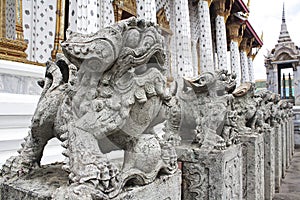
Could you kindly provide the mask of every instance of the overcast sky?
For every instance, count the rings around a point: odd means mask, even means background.
[[[287,28],[291,37],[292,41],[298,46],[300,45],[300,31],[298,31],[300,27],[300,0],[250,0],[250,11],[249,20],[253,27],[256,31],[259,37],[263,31],[263,41],[264,45],[259,52],[254,61],[255,79],[266,79],[266,73],[264,65],[264,55],[267,55],[267,49],[270,50],[275,47],[279,36],[281,26],[283,1],[285,5],[285,13]],[[243,1],[247,4],[247,0]]]

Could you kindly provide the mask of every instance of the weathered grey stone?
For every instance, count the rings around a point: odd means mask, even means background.
[[[287,169],[290,165],[291,155],[291,150],[290,145],[291,141],[290,141],[291,139],[290,135],[291,135],[289,127],[290,127],[287,118],[285,121],[285,125],[286,141],[286,163]]]
[[[264,134],[264,176],[265,196],[265,200],[272,200],[273,196],[275,192],[275,137],[274,128],[269,128],[271,129],[266,130]]]
[[[282,176],[282,133],[281,126],[280,124],[276,124],[274,128],[275,138],[275,191],[278,192],[281,184]]]
[[[290,139],[290,160],[292,160],[294,148],[293,145],[293,139],[294,133],[292,128],[293,124],[292,125],[292,120],[290,117],[288,120],[289,125]]]
[[[240,140],[242,144],[243,150],[242,158],[243,162],[243,199],[249,200],[260,199],[264,199],[264,141],[263,134],[253,134],[249,135],[244,135],[240,136]]]
[[[0,200],[46,200],[51,199],[60,200],[69,199],[69,189],[68,191],[69,184],[68,175],[65,171],[61,170],[62,164],[52,164],[50,165],[42,166],[42,168],[34,169],[30,174],[18,179],[14,179],[4,182],[0,180]],[[147,185],[135,187],[129,184],[125,186],[119,196],[110,200],[121,200],[125,199],[132,200],[181,200],[181,172],[177,171],[174,175],[162,175],[153,182]],[[85,199],[85,197],[81,195],[80,199]]]
[[[183,199],[186,200],[204,200],[213,199],[218,200],[229,199],[233,199],[237,200],[242,199],[242,150],[241,145],[233,145],[223,150],[211,150],[187,147],[178,147],[177,152],[179,156],[179,160],[182,162],[183,182]]]
[[[285,176],[287,167],[286,162],[287,162],[286,159],[287,161],[286,155],[287,155],[286,151],[287,153],[286,148],[287,148],[286,145],[286,131],[285,124],[283,121],[281,125],[282,135],[282,178],[286,177]]]
[[[232,110],[233,97],[231,93],[234,89],[236,85],[235,81],[235,77],[226,70],[221,70],[213,72],[206,72],[191,80],[184,80],[184,86],[182,92],[180,93],[182,101],[183,107],[190,107],[186,110],[182,110],[184,115],[192,117],[196,124],[193,142],[198,144],[201,148],[212,149],[223,149],[237,142],[237,128],[236,126],[237,116],[236,112]],[[192,90],[194,99],[190,98]],[[192,108],[191,112],[187,113],[191,108]],[[185,131],[182,135],[186,135]],[[182,138],[189,138],[185,136]]]

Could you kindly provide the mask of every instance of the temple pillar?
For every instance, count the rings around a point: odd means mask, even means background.
[[[156,23],[156,5],[155,0],[145,0],[141,1],[138,1],[137,6],[137,17],[143,19],[147,21],[150,21]]]
[[[255,83],[254,76],[253,61],[254,57],[255,59],[256,53],[252,53],[252,46],[254,39],[255,38],[251,38],[247,40],[249,41],[248,42],[246,47],[247,59],[247,64],[248,70],[247,68],[248,76],[248,81],[254,83]]]
[[[100,29],[112,24],[116,21],[122,20],[122,11],[125,9],[129,11],[127,12],[131,15],[131,1],[126,1],[126,2],[119,0],[110,1],[88,0],[79,0],[81,1],[74,0],[70,0],[69,7],[69,28],[71,31],[88,34],[89,33],[95,33]],[[136,6],[134,3],[134,11],[136,14]],[[132,15],[133,17],[137,15]],[[130,4],[130,6],[127,5]]]
[[[295,102],[295,106],[299,106],[300,104],[300,66],[297,66],[293,72],[294,84],[294,92]]]
[[[226,0],[217,0],[214,2],[216,14],[217,15],[215,19],[216,37],[216,44],[217,52],[218,64],[217,69],[227,69],[227,46],[226,27],[226,22],[231,10],[232,1],[231,0],[228,7],[225,6]]]
[[[200,0],[198,3],[198,12],[200,31],[200,53],[199,51],[200,57],[200,69],[201,73],[203,72],[214,71],[213,52],[212,38],[211,27],[210,13],[209,10],[210,1],[206,0]]]
[[[241,83],[248,82],[249,82],[249,77],[248,64],[247,51],[246,53],[247,49],[247,44],[248,38],[243,38],[240,46],[240,54],[241,70]]]
[[[57,2],[56,19],[55,37],[54,40],[54,46],[52,51],[51,54],[52,59],[55,59],[57,53],[62,53],[61,45],[60,44],[64,39],[64,29],[65,23],[64,25],[65,19],[65,1],[61,0],[58,0]]]
[[[241,65],[240,58],[239,46],[242,40],[242,36],[245,25],[241,25],[241,23],[237,21],[233,21],[233,18],[229,21],[228,26],[228,30],[230,41],[230,55],[231,73],[237,74],[236,75],[236,81],[238,86],[241,82],[241,68],[240,63]]]
[[[193,72],[194,72],[193,76],[197,76],[198,74],[198,59],[197,46],[197,42],[196,40],[192,40],[192,60]]]
[[[254,73],[253,62],[253,57],[252,56],[248,56],[248,66],[249,76],[249,80],[251,83],[255,83]]]
[[[98,29],[99,31],[99,25],[98,23],[103,20],[97,19],[97,14],[101,15],[101,11],[104,9],[101,9],[103,3],[102,1],[100,5],[97,0],[80,0],[82,1],[78,1],[77,6],[77,30],[78,32],[87,34],[89,33],[93,33],[97,32]],[[97,4],[98,2],[98,6],[97,8]]]
[[[233,40],[231,40],[230,45],[230,54],[231,68],[231,72],[235,74],[236,74],[236,80],[237,86],[240,85],[241,81],[241,74],[240,59],[239,44],[237,41]]]
[[[175,37],[176,54],[175,55],[177,70],[176,76],[181,77],[192,77],[193,75],[192,57],[191,44],[191,40],[190,23],[189,14],[188,1],[176,0],[175,0],[173,6],[174,6],[175,14],[175,32],[173,37]]]

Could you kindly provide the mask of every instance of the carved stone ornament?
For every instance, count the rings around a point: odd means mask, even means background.
[[[236,142],[237,138],[236,129],[236,113],[232,111],[232,103],[233,97],[231,93],[236,88],[235,75],[230,74],[225,70],[221,70],[214,72],[206,72],[195,78],[190,80],[185,80],[185,85],[183,90],[189,91],[193,91],[196,97],[190,105],[194,105],[193,115],[196,120],[195,136],[193,142],[197,144],[202,148],[213,149],[213,148],[222,149]],[[188,101],[186,99],[182,101]]]
[[[63,54],[58,54],[56,62],[48,61],[45,79],[38,83],[44,88],[33,118],[29,133],[24,142],[18,156],[10,158],[4,165],[1,174],[7,180],[22,176],[29,173],[40,165],[44,147],[50,139],[55,137],[62,141],[62,146],[66,149],[63,153],[66,157],[63,168],[69,175],[70,184],[66,193],[69,199],[109,199],[117,196],[126,184],[141,185],[153,182],[159,174],[174,174],[177,169],[177,156],[173,145],[180,143],[180,138],[175,134],[178,130],[177,121],[179,106],[174,98],[176,91],[176,86],[171,90],[166,91],[166,79],[163,66],[165,60],[162,43],[162,38],[153,24],[134,18],[130,18],[91,34],[71,33],[68,39],[62,43]],[[125,153],[123,167],[119,167],[107,159],[105,153],[115,149],[123,149]],[[154,126],[161,121],[159,116],[168,116],[173,114],[165,128],[167,133],[165,137],[159,137],[151,131]],[[162,110],[167,114],[161,115]]]

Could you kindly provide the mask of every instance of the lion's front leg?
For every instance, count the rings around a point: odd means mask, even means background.
[[[70,160],[64,168],[70,172],[69,177],[74,186],[78,185],[78,188],[82,188],[82,184],[86,187],[96,188],[105,194],[109,194],[118,189],[119,185],[118,186],[119,169],[109,162],[105,156],[100,150],[97,139],[95,138],[93,134],[79,128],[75,126],[71,123],[69,126],[69,135],[67,143],[67,149],[64,153]],[[92,192],[87,190],[86,190],[86,192]]]

